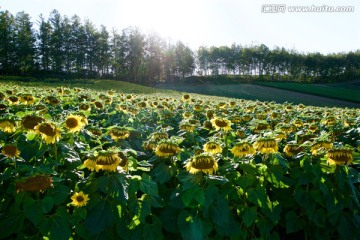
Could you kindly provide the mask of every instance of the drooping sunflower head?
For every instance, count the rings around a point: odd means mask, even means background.
[[[16,125],[15,121],[8,119],[0,119],[0,130],[7,133],[12,133],[16,131]]]
[[[81,190],[80,192],[75,192],[71,197],[72,202],[70,203],[76,207],[80,207],[88,205],[87,204],[87,202],[91,199],[88,196],[88,194],[84,194]]]
[[[44,121],[45,120],[41,117],[30,115],[28,115],[24,117],[21,122],[22,127],[26,129],[26,130],[33,131],[37,125]]]
[[[312,146],[310,150],[313,156],[314,155],[318,155],[322,153],[324,153],[324,151],[332,148],[333,147],[333,143],[331,141],[327,140],[317,140]]]
[[[236,136],[240,138],[245,138],[246,136],[246,134],[244,130],[242,129],[238,129],[236,132]]]
[[[193,113],[189,111],[185,111],[182,115],[185,119],[188,119],[192,117],[193,115]]]
[[[170,140],[161,140],[157,145],[155,149],[155,154],[160,157],[170,157],[181,152],[181,150],[179,146],[177,144]]]
[[[212,154],[216,154],[221,153],[223,149],[222,148],[220,144],[214,141],[208,141],[210,142],[205,143],[203,147],[203,149],[204,151],[209,153]]]
[[[17,192],[24,191],[28,191],[32,192],[37,191],[43,191],[51,187],[52,185],[52,177],[45,175],[35,175],[19,181],[16,184],[16,188]]]
[[[192,174],[197,174],[195,173],[202,172],[208,174],[212,174],[218,170],[218,165],[216,160],[211,154],[207,153],[203,153],[195,156],[186,163],[185,167],[188,172]]]
[[[85,124],[85,123],[82,116],[74,115],[70,114],[70,116],[69,114],[65,120],[65,127],[72,133],[80,131]]]
[[[231,130],[231,121],[227,119],[223,118],[219,118],[217,117],[215,118],[214,118],[210,120],[212,124],[213,127],[218,131],[220,130],[227,131]]]
[[[118,166],[121,161],[117,151],[110,149],[111,150],[102,151],[94,156],[89,157],[88,159],[84,161],[84,166],[90,170],[91,171],[95,171],[97,172],[101,170],[108,171],[116,171]]]
[[[254,128],[253,131],[256,133],[260,133],[258,132],[269,130],[271,128],[270,124],[269,124],[266,122],[258,122]]]
[[[118,141],[120,139],[127,139],[130,135],[130,131],[124,128],[117,127],[113,127],[109,132],[109,133],[111,137],[114,141]]]
[[[209,119],[213,119],[211,118],[215,117],[215,111],[210,109],[211,110],[207,110],[206,113],[206,117]]]
[[[1,151],[3,155],[7,156],[8,157],[18,157],[20,155],[20,151],[18,150],[17,146],[13,145],[5,145],[4,147],[3,145],[2,151]]]
[[[156,141],[163,139],[167,139],[168,137],[168,136],[167,132],[153,132],[150,136],[150,138]]]
[[[241,142],[236,143],[232,149],[230,149],[230,150],[236,158],[237,157],[243,157],[247,155],[253,155],[255,152],[255,150],[253,146],[250,142],[245,141],[241,141]]]
[[[59,141],[61,135],[60,134],[60,129],[55,126],[54,124],[50,123],[39,123],[35,128],[36,133],[41,135],[43,140],[47,143],[45,144],[53,144],[58,141]]]
[[[194,124],[192,124],[188,121],[185,121],[181,122],[179,127],[181,131],[182,130],[188,132],[194,132],[194,131],[197,126]]]
[[[261,153],[265,154],[272,153],[276,153],[278,150],[278,144],[275,138],[262,138],[258,140],[254,143],[254,148]]]
[[[328,150],[327,154],[326,155],[328,164],[333,165],[333,164],[338,165],[351,164],[353,160],[353,150],[349,148],[341,147],[343,148],[335,148]]]
[[[287,144],[286,144],[283,150],[285,154],[287,157],[291,157],[296,155],[305,150],[304,149],[304,148],[295,143],[289,143]]]
[[[193,106],[195,111],[199,112],[203,110],[203,106],[200,104],[194,104],[194,106]]]

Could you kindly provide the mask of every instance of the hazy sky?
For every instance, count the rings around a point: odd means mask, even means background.
[[[61,14],[70,17],[76,14],[83,20],[88,19],[98,27],[102,24],[106,26],[109,32],[112,28],[120,30],[130,26],[138,26],[143,33],[155,32],[167,40],[175,41],[180,40],[189,45],[192,49],[196,49],[200,46],[213,46],[229,45],[236,43],[243,45],[264,44],[271,48],[277,46],[289,49],[295,49],[301,52],[320,52],[325,54],[336,52],[352,51],[360,49],[360,0],[345,0],[341,1],[335,0],[261,0],[0,0],[0,10],[9,10],[14,16],[17,12],[24,11],[30,14],[34,23],[42,12],[46,19],[53,9],[57,9]],[[353,12],[290,12],[289,7],[293,6],[324,7],[353,6]],[[285,9],[279,13],[267,13],[275,9],[263,4],[286,4]]]

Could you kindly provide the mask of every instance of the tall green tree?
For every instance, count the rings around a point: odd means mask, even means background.
[[[0,73],[5,74],[15,74],[16,56],[15,49],[15,45],[14,24],[15,20],[12,14],[8,11],[3,11],[5,12],[0,12]]]

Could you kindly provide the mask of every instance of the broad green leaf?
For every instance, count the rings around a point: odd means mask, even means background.
[[[70,216],[65,207],[60,206],[57,210],[55,214],[48,217],[41,222],[39,228],[40,230],[44,235],[49,237],[49,239],[60,240],[68,240],[71,234],[69,223],[68,221]]]
[[[45,214],[51,211],[54,205],[54,202],[52,198],[53,197],[45,196],[41,201],[43,213],[45,213]]]
[[[286,232],[287,234],[292,233],[299,231],[302,227],[300,223],[299,222],[297,214],[296,215],[295,211],[290,211],[285,215],[286,227]]]
[[[176,167],[175,167],[171,165],[167,165],[162,162],[155,166],[154,171],[156,178],[161,182],[159,183],[164,183],[170,179],[176,172]]]
[[[257,207],[246,207],[244,210],[243,215],[242,213],[244,224],[248,227],[250,227],[256,219],[257,217]]]
[[[147,223],[144,225],[143,232],[143,239],[155,239],[159,240],[164,239],[162,231],[162,226],[161,222],[156,216],[152,216],[152,222],[151,224]]]
[[[31,198],[27,198],[24,202],[24,207],[23,205],[25,215],[30,221],[36,225],[40,223],[44,218],[45,216],[43,212],[43,207],[41,201],[42,200],[35,200]]]
[[[18,213],[19,214],[15,214],[8,216],[5,217],[7,218],[2,218],[5,216],[1,216],[2,220],[0,220],[1,231],[0,232],[0,239],[5,239],[11,235],[11,234],[23,231],[23,223],[25,218],[24,214]]]
[[[204,239],[203,226],[201,220],[196,216],[191,215],[188,211],[184,210],[179,214],[178,218],[178,222],[179,230],[183,239],[188,240],[200,240]]]
[[[258,188],[253,188],[248,190],[248,197],[249,201],[255,204],[260,207],[266,206],[267,198],[267,196],[265,188],[261,186],[256,187]]]
[[[58,205],[64,203],[68,198],[70,193],[70,189],[66,186],[62,184],[55,184],[57,185],[52,188],[50,188],[47,192],[47,196],[51,197],[53,201],[54,204]]]
[[[114,219],[117,211],[113,207],[112,203],[108,200],[104,199],[104,200],[98,202],[92,209],[88,211],[88,215],[86,219],[85,220],[85,224],[90,234],[96,234],[101,232],[105,230],[109,227],[114,224]]]

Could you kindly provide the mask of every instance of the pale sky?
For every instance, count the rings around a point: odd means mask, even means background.
[[[143,33],[156,32],[163,38],[174,42],[180,40],[195,50],[200,46],[213,46],[230,45],[234,43],[243,45],[264,44],[271,48],[276,46],[294,49],[304,53],[309,52],[333,53],[360,50],[360,1],[356,0],[270,0],[0,0],[1,11],[8,10],[14,15],[18,12],[24,11],[32,16],[32,21],[36,23],[42,13],[46,20],[53,9],[58,10],[62,16],[66,15],[70,17],[76,14],[83,20],[88,19],[98,27],[104,24],[109,32],[114,28],[120,31],[130,26],[137,26]],[[289,6],[327,6],[331,7],[350,6],[354,8],[354,12],[289,12]],[[285,12],[275,13],[265,13],[261,10],[269,11],[270,7],[264,4],[286,4]]]

